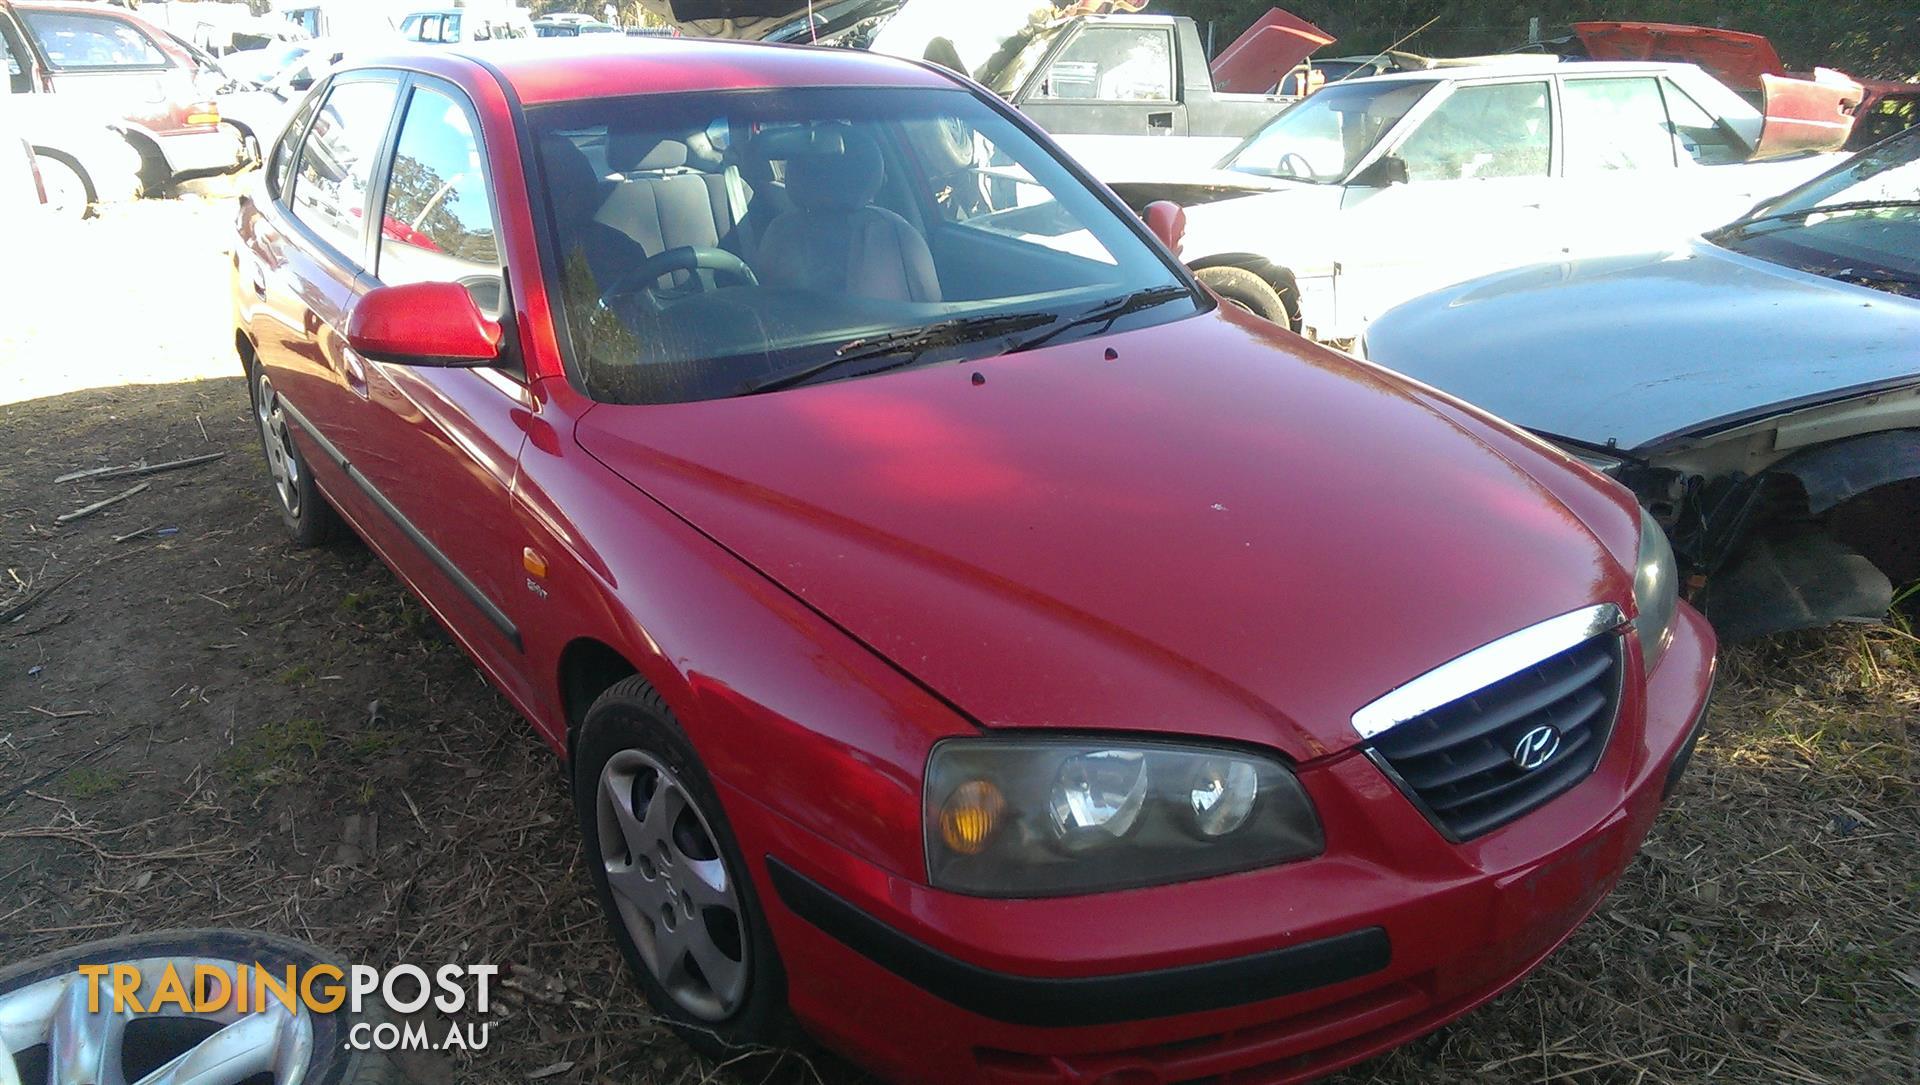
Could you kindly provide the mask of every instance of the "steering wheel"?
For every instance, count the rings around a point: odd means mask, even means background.
[[[1315,174],[1311,164],[1298,152],[1289,151],[1283,154],[1276,164],[1277,168],[1284,169],[1289,176],[1301,178],[1313,178]]]
[[[759,285],[757,277],[749,266],[737,256],[724,250],[708,247],[683,246],[666,250],[647,259],[634,269],[622,275],[601,292],[600,301],[604,305],[611,299],[643,289],[652,293],[661,277],[674,272],[704,270],[730,277],[752,287]],[[703,292],[710,289],[706,277],[695,275],[690,280]]]

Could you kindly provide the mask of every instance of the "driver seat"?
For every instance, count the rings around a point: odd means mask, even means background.
[[[786,160],[785,188],[795,208],[769,223],[754,264],[763,284],[902,302],[940,302],[943,298],[930,250],[921,233],[896,213],[870,204],[885,182],[884,161],[876,143],[852,130],[796,130],[779,134],[796,142],[790,153],[769,155]]]

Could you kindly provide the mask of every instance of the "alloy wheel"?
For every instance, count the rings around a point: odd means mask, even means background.
[[[239,1013],[230,1006],[207,1013],[191,1013],[170,1003],[162,1010],[140,1013],[89,1012],[90,982],[75,971],[64,972],[0,995],[0,1083],[22,1083],[22,1066],[33,1067],[44,1057],[49,1081],[117,1085],[236,1085],[269,1075],[274,1085],[299,1085],[311,1072],[316,1054],[313,1021],[304,1009],[293,1013],[275,999],[259,1012]],[[155,957],[126,961],[143,976],[159,976],[170,965],[178,976],[194,977],[196,965],[217,968],[231,985],[246,965],[230,960],[202,957]]]
[[[727,867],[709,822],[677,775],[660,760],[641,750],[618,752],[603,768],[597,792],[600,856],[622,922],[650,974],[688,1014],[710,1023],[725,1020],[739,1009],[747,996],[750,965],[745,915],[734,872]]]
[[[262,370],[256,379],[255,409],[268,465],[276,491],[283,506],[290,515],[298,517],[300,510],[300,462],[293,446],[288,420],[267,375]]]

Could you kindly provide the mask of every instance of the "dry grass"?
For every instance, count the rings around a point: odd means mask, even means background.
[[[587,888],[568,802],[553,758],[375,560],[355,546],[291,553],[267,504],[239,380],[232,379],[77,393],[0,408],[0,604],[82,574],[0,635],[0,793],[25,787],[0,809],[0,961],[114,934],[187,924],[255,927],[321,942],[363,963],[493,961],[510,973],[492,1046],[453,1075],[468,1082],[701,1082],[738,1073],[701,1064],[653,1022],[626,977]],[[1788,637],[1727,652],[1719,699],[1690,777],[1614,897],[1537,975],[1460,1023],[1341,1077],[1347,1083],[1706,1082],[1866,1085],[1920,1081],[1920,800],[1913,734],[1920,721],[1920,641],[1898,629],[1873,627]],[[50,518],[88,496],[48,481],[70,467],[222,449],[227,459],[158,482],[155,491],[93,520],[55,530]],[[87,228],[146,239],[167,205],[145,205]],[[833,1082],[858,1077],[836,1061],[811,1053],[778,1076]],[[193,321],[224,319],[216,259],[201,269],[210,296]],[[181,527],[178,535],[116,543],[111,539],[155,520]],[[111,365],[67,387],[114,385]]]

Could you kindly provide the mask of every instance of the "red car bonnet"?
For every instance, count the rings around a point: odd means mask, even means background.
[[[1351,747],[1353,710],[1441,662],[1526,625],[1604,599],[1628,604],[1627,574],[1569,509],[1539,482],[1386,375],[1253,322],[1212,315],[963,366],[950,364],[763,395],[679,405],[595,407],[577,434],[587,451],[986,726],[1166,731],[1264,743],[1304,760]]]

